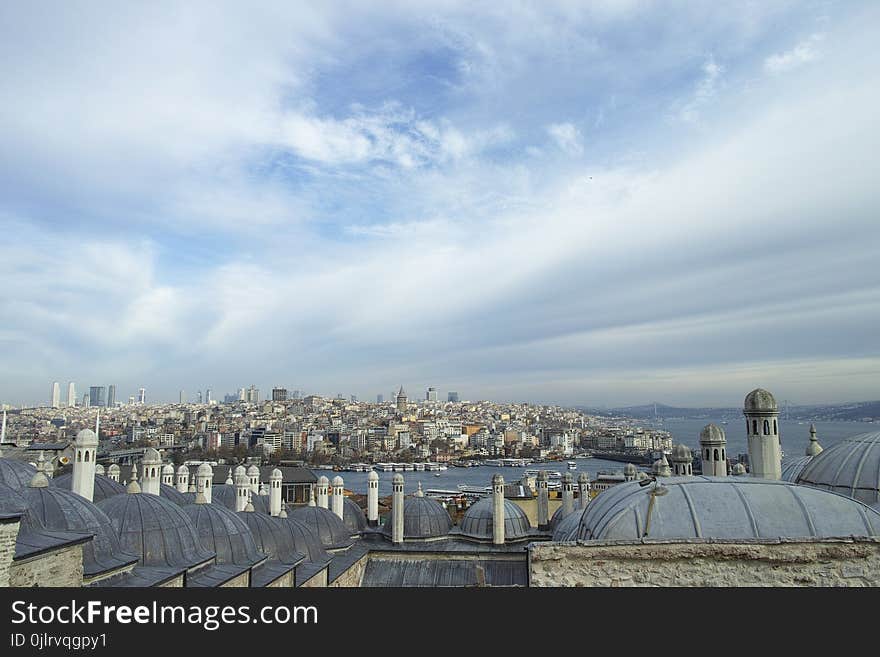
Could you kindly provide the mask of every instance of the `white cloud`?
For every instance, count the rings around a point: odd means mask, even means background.
[[[781,74],[797,68],[807,63],[815,61],[820,55],[818,47],[825,37],[820,33],[815,33],[802,41],[789,51],[771,55],[764,60],[764,69],[770,74]]]
[[[583,154],[582,136],[579,130],[574,124],[566,122],[547,125],[546,130],[559,148],[566,153],[573,156],[578,156]]]
[[[702,76],[690,97],[678,111],[678,119],[687,123],[699,122],[702,108],[713,100],[718,90],[719,81],[724,72],[724,67],[715,61],[714,56],[710,56],[701,67]]]

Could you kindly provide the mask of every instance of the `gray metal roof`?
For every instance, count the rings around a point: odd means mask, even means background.
[[[188,496],[185,494],[180,492],[173,486],[162,483],[160,485],[160,496],[180,506],[184,506],[194,502],[194,496]]]
[[[798,483],[828,490],[851,497],[880,510],[880,432],[871,432],[854,436],[833,446],[826,448],[812,459],[803,469],[797,479]]]
[[[550,520],[550,528],[554,531],[560,522],[567,516],[575,513],[579,510],[575,502],[572,506],[571,514],[564,514],[564,506],[560,505],[554,512]]]
[[[487,586],[528,586],[528,566],[526,560],[471,560],[431,559],[421,560],[380,558],[370,557],[366,566],[361,585],[365,587],[429,587],[474,586],[479,582],[478,568],[482,569],[484,582]]]
[[[404,539],[417,539],[434,538],[446,535],[452,527],[452,521],[448,513],[438,501],[427,497],[419,496],[411,496],[404,499]],[[389,536],[392,534],[393,511],[386,519],[382,532]]]
[[[367,525],[367,520],[364,512],[358,504],[348,497],[344,497],[343,504],[343,522],[348,527],[349,531],[353,534],[359,533],[365,529]]]
[[[94,483],[93,502],[96,504],[110,497],[120,494],[125,493],[125,487],[120,483],[115,481],[104,475],[95,474]],[[67,490],[71,490],[72,484],[72,473],[67,473],[50,479],[50,486]]]
[[[800,456],[802,457],[788,458],[782,461],[781,480],[793,483],[796,483],[799,476],[806,464],[811,460],[812,456]]]
[[[336,549],[348,547],[353,543],[349,530],[338,516],[328,509],[316,506],[300,506],[292,510],[288,508],[288,517],[292,517],[303,523],[317,535],[325,549]]]
[[[186,577],[186,586],[195,588],[212,587],[219,587],[248,570],[249,566],[241,564],[230,564],[216,564],[199,569],[198,571]]]
[[[43,487],[29,487],[22,492],[31,511],[47,529],[59,531],[69,531],[89,533],[94,539],[83,545],[83,568],[85,576],[92,576],[122,567],[138,561],[138,555],[124,550],[106,514],[95,505],[84,498],[63,488]]]
[[[576,508],[573,512],[560,519],[553,528],[553,536],[552,540],[557,541],[562,541],[569,540],[569,536],[576,530],[580,522],[583,513],[583,509]]]
[[[472,505],[465,513],[459,525],[460,530],[463,535],[480,539],[493,539],[493,497],[485,497]],[[517,505],[505,499],[504,504],[505,540],[510,540],[528,537],[531,529],[531,525],[524,511]]]
[[[161,496],[139,493],[126,493],[108,498],[97,505],[109,518],[124,550],[139,555],[141,565],[163,567],[190,567],[214,558],[214,553],[205,547],[189,517],[179,506]]]
[[[20,490],[26,488],[36,473],[36,469],[27,462],[15,459],[4,457],[0,457],[0,484],[4,484],[15,490]]]
[[[637,481],[620,484],[600,494],[589,504],[576,528],[565,540],[611,539],[636,540],[646,537],[666,539],[689,538],[708,538],[727,539],[874,536],[880,534],[880,513],[847,497],[787,482],[741,477],[688,476],[665,478],[660,482],[667,493],[655,498],[648,525],[648,508],[654,483],[643,487]]]
[[[236,564],[251,567],[265,560],[267,556],[258,550],[254,537],[248,525],[234,512],[221,505],[203,503],[187,505],[181,508],[190,517],[204,546],[216,553],[216,563],[221,564]]]
[[[326,551],[320,539],[313,530],[303,523],[288,514],[288,518],[278,518],[287,522],[293,538],[295,549],[299,552],[304,554],[307,561],[315,563],[324,564],[330,561],[331,557]]]
[[[296,542],[297,537],[290,525],[285,519],[271,516],[262,513],[241,511],[235,514],[249,527],[258,549],[272,560],[288,564],[297,564],[305,560],[305,555]]]

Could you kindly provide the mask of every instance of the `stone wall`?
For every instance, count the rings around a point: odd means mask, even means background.
[[[234,588],[249,587],[250,583],[250,571],[245,571],[222,584],[222,588]]]
[[[335,587],[360,587],[361,582],[369,557],[369,552],[365,552],[363,556],[332,582],[328,586]]]
[[[82,543],[50,551],[31,558],[14,561],[10,570],[9,585],[13,587],[81,587],[83,582]]]
[[[19,518],[9,518],[11,519],[0,520],[0,587],[10,587],[10,573],[15,551],[15,546],[19,528]]]
[[[857,539],[820,539],[812,540],[715,542],[692,540],[676,542],[666,541],[623,542],[533,543],[529,549],[529,586],[656,586],[717,587],[740,586],[880,586],[880,538]]]
[[[291,570],[266,585],[267,588],[290,588],[295,586],[295,570]]]
[[[328,584],[328,569],[326,567],[304,582],[301,586],[305,588],[312,587],[326,587]]]

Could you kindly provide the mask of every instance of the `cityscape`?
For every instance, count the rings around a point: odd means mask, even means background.
[[[515,2],[122,3],[98,1],[0,4],[0,593],[38,599],[37,588],[77,589],[74,596],[194,600],[196,610],[237,596],[281,605],[331,595],[329,629],[347,618],[367,619],[369,635],[404,625],[401,608],[458,626],[502,597],[503,619],[534,615],[513,594],[468,592],[471,589],[880,587],[880,270],[876,153],[880,152],[880,3]],[[442,611],[395,594],[391,602],[339,604],[346,589],[463,589],[449,592],[481,607],[471,615],[429,591]],[[563,610],[589,618],[594,635],[629,636],[603,629],[602,608],[632,624],[631,613],[583,597],[550,610],[557,625],[570,623]],[[269,647],[272,623],[242,628]],[[149,628],[167,644],[191,647],[166,634],[164,621]],[[35,623],[11,632],[13,650]]]

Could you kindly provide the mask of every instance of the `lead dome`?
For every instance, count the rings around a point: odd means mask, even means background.
[[[94,477],[94,482],[93,503],[97,503],[114,496],[125,492],[125,486],[105,475],[96,474]],[[66,490],[71,490],[72,486],[72,473],[67,473],[50,479],[50,486]]]
[[[403,509],[403,539],[427,539],[441,537],[447,535],[452,527],[452,521],[448,513],[439,502],[427,497],[415,495],[405,498]],[[393,517],[389,515],[381,531],[388,536],[392,535]]]
[[[854,436],[835,445],[824,449],[806,463],[797,478],[797,483],[836,492],[853,498],[880,510],[880,432],[871,432]]]
[[[340,518],[330,510],[319,506],[296,507],[293,511],[288,510],[288,516],[297,519],[317,535],[325,549],[333,550],[349,547],[352,543],[349,530]]]
[[[483,540],[493,540],[493,501],[491,497],[486,497],[473,504],[466,512],[462,518],[460,525],[461,534],[468,537]],[[527,537],[531,530],[531,524],[523,509],[505,498],[504,505],[505,540],[514,540]]]
[[[773,395],[769,391],[759,388],[752,391],[745,397],[744,404],[744,410],[747,412],[763,412],[776,413],[778,409],[777,403]]]

